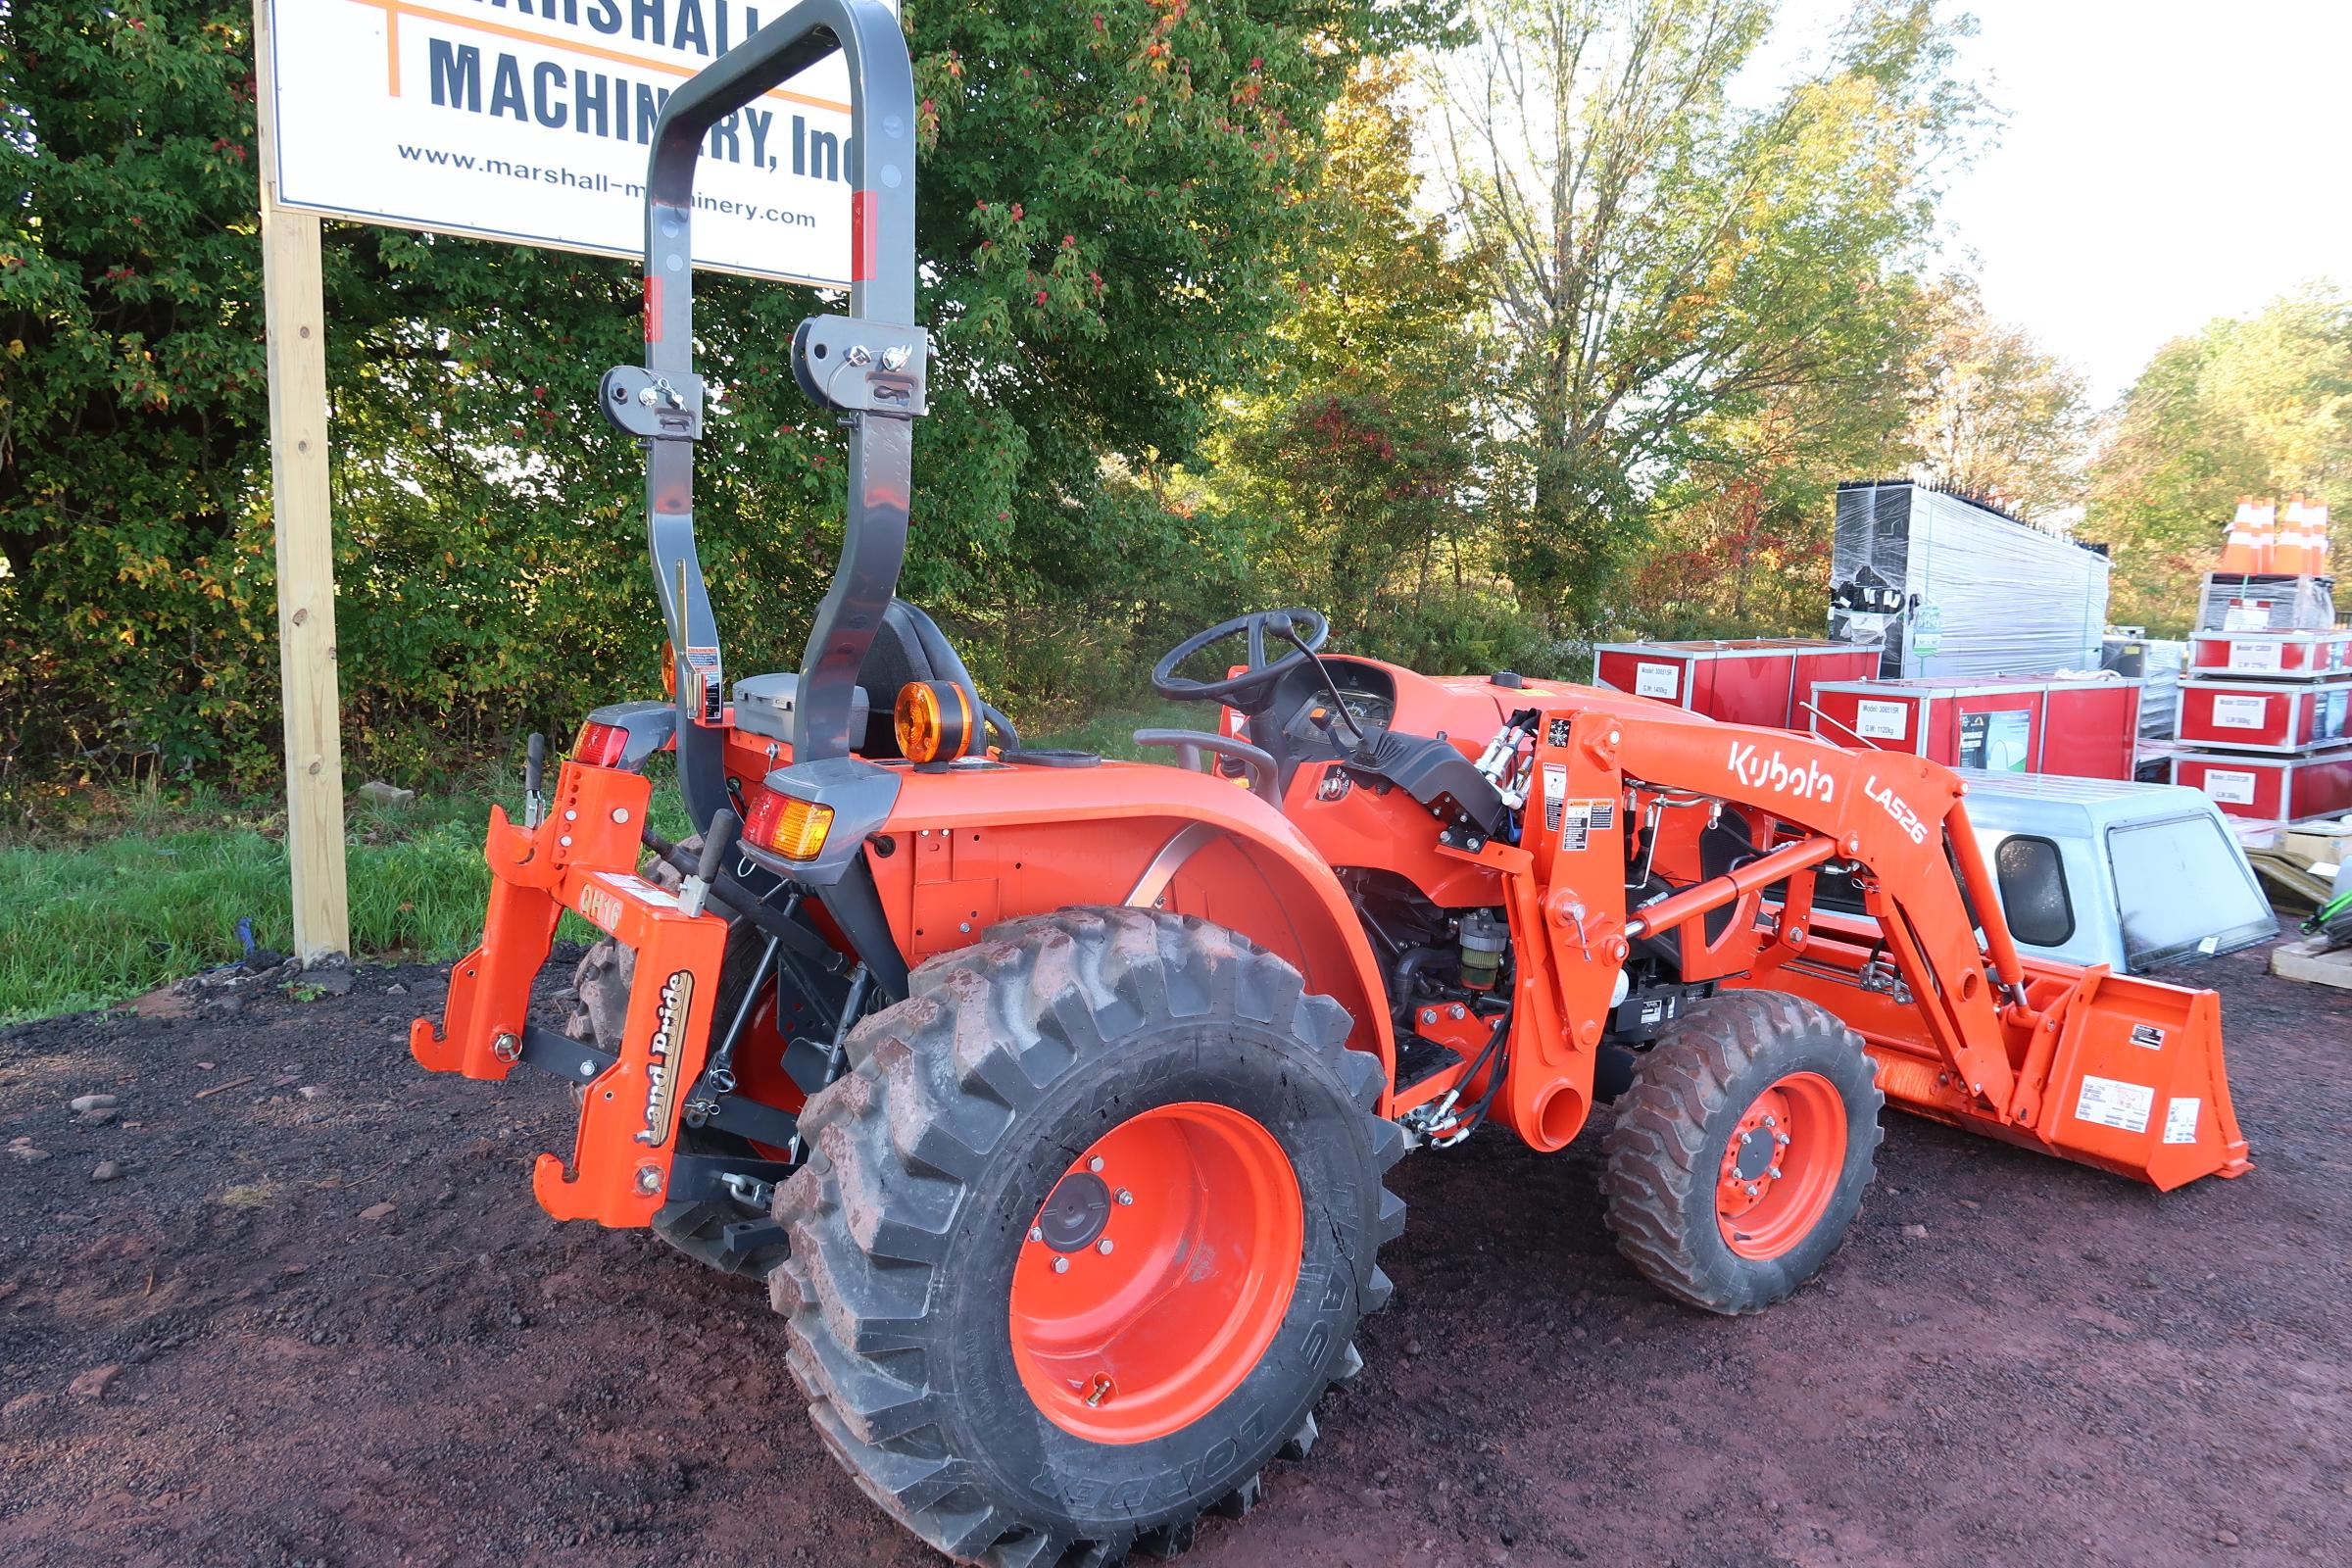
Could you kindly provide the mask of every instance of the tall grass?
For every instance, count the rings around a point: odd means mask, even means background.
[[[199,790],[172,799],[142,794],[113,803],[98,823],[81,822],[76,833],[0,848],[0,1024],[121,1003],[174,979],[241,958],[236,923],[247,916],[259,947],[283,954],[293,946],[283,818],[272,803],[235,802]],[[482,858],[483,831],[493,798],[516,814],[518,798],[486,782],[398,808],[353,803],[346,823],[352,945],[357,957],[375,960],[449,961],[477,943],[490,878]],[[1166,760],[1168,753],[1138,754],[1130,731],[1148,725],[1214,725],[1212,709],[1167,705],[1148,711],[1102,715],[1072,731],[1035,737],[1031,743]],[[674,839],[690,831],[674,788],[659,769],[652,815],[658,832]],[[586,943],[597,933],[568,914],[558,937]]]

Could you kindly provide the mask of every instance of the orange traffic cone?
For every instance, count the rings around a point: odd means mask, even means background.
[[[2303,575],[2310,572],[2305,500],[2299,493],[2286,503],[2281,515],[2279,528],[2269,569],[2277,574]]]
[[[2218,570],[2224,574],[2250,574],[2260,570],[2256,549],[2257,542],[2254,532],[2254,508],[2251,496],[2240,496],[2229,529]]]
[[[2255,564],[2251,569],[2257,573],[2268,573],[2274,570],[2277,528],[2277,505],[2271,498],[2265,498],[2253,507],[2253,555]]]
[[[2330,547],[2328,536],[2329,509],[2326,504],[2314,502],[2308,512],[2310,568],[2314,574],[2325,575],[2328,573]]]

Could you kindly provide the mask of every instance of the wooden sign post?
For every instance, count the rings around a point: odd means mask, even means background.
[[[320,220],[311,213],[281,208],[276,204],[272,65],[267,0],[255,0],[262,231],[268,379],[294,954],[306,967],[350,950],[335,620],[334,549],[329,481]]]

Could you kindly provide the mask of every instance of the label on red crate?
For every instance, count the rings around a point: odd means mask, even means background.
[[[1673,701],[1679,700],[1681,692],[1681,666],[1669,663],[1639,662],[1636,668],[1635,691],[1637,695]]]
[[[1861,699],[1856,706],[1856,733],[1864,738],[1900,740],[1906,738],[1908,729],[1908,705],[1901,703]]]
[[[2245,641],[2232,639],[2228,645],[2228,669],[2240,672],[2276,672],[2281,669],[2282,644],[2275,641]]]
[[[2155,1095],[2152,1087],[2086,1074],[2082,1081],[2074,1114],[2077,1119],[2133,1133],[2143,1133],[2148,1125]]]
[[[2218,727],[2260,729],[2265,725],[2269,699],[2261,696],[2215,696],[2212,705],[2212,722]]]
[[[2271,624],[2271,607],[2263,602],[2243,600],[2230,600],[2225,609],[2223,630],[2233,631],[2267,629]]]
[[[2256,774],[2247,770],[2215,768],[2209,767],[2204,771],[2201,788],[2215,802],[2252,806],[2255,802]]]
[[[2180,1097],[2169,1100],[2162,1142],[2167,1145],[2194,1145],[2197,1140],[2197,1131],[2201,1108],[2201,1099],[2193,1097]]]

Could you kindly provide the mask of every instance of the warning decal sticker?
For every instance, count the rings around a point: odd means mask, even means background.
[[[2135,1133],[2147,1130],[2154,1096],[2152,1087],[2090,1075],[2084,1075],[2074,1113],[2079,1120]]]
[[[1557,832],[1561,828],[1564,800],[1567,781],[1567,769],[1564,763],[1544,763],[1543,782],[1544,828],[1546,832]]]
[[[2160,1027],[2143,1023],[2133,1025],[2130,1037],[2132,1045],[2147,1049],[2162,1050],[2166,1032]]]
[[[2162,1142],[2167,1145],[2187,1145],[2196,1143],[2201,1104],[2199,1098],[2174,1098],[2169,1102]]]
[[[1578,852],[1589,848],[1593,832],[1607,832],[1613,827],[1615,805],[1614,800],[1582,800],[1562,803],[1560,808],[1561,852]],[[1547,803],[1546,810],[1547,818],[1552,814],[1554,808]]]

